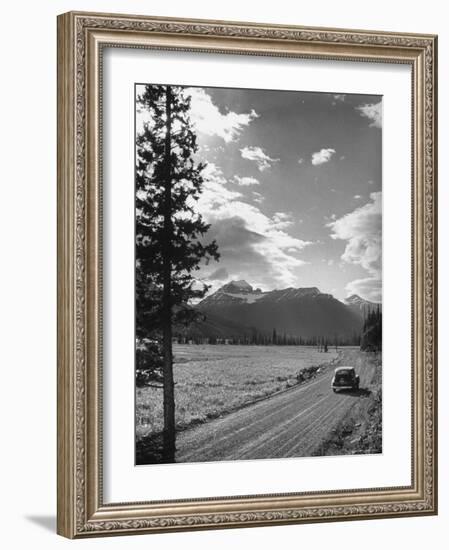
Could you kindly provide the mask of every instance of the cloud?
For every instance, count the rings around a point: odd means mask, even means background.
[[[375,302],[382,302],[382,284],[380,279],[374,277],[372,278],[367,278],[355,280],[347,284],[345,288],[347,292],[348,296],[355,294],[359,295],[368,300]]]
[[[234,178],[235,182],[240,186],[260,185],[260,181],[257,179],[253,177],[246,177],[248,176],[241,177],[236,175]]]
[[[381,101],[378,103],[364,104],[356,107],[356,110],[359,111],[360,115],[367,118],[371,121],[369,125],[370,127],[374,127],[381,128],[382,126],[382,103]]]
[[[221,169],[217,167],[214,163],[210,162],[206,166],[202,173],[204,181],[203,185],[203,189],[198,203],[192,203],[192,206],[196,207],[201,204],[201,212],[207,212],[212,211],[228,204],[232,201],[243,196],[240,192],[229,190],[226,186],[226,180]]]
[[[191,97],[191,102],[190,117],[192,122],[196,127],[199,132],[209,136],[217,136],[223,139],[227,143],[236,141],[247,126],[255,119],[260,116],[253,109],[248,113],[237,113],[229,111],[223,114],[213,102],[211,97],[203,88],[185,88],[186,95]],[[138,109],[136,113],[136,127],[137,133],[140,133],[145,123],[152,123],[150,116],[146,109]],[[137,92],[138,95],[144,92],[144,85],[137,85]],[[173,127],[176,132],[180,125],[179,121],[175,121]],[[204,143],[202,146],[206,152],[209,148]]]
[[[377,192],[370,195],[370,202],[348,214],[326,225],[332,229],[331,238],[346,240],[347,244],[344,252],[341,258],[346,262],[360,265],[372,274],[380,276],[381,270],[382,219],[382,192]]]
[[[255,191],[252,192],[253,198],[253,199],[256,203],[260,204],[264,202],[265,198],[262,194]]]
[[[277,212],[272,216],[272,220],[274,224],[277,229],[285,229],[290,226],[294,223],[292,217],[293,216],[289,213],[281,212]]]
[[[240,150],[242,158],[252,161],[256,162],[258,167],[259,171],[264,171],[271,167],[272,164],[279,161],[279,159],[270,158],[260,147],[256,146],[248,146],[250,147],[245,147]]]
[[[232,111],[223,114],[213,102],[211,97],[203,88],[188,88],[187,91],[191,98],[191,119],[199,132],[211,136],[217,136],[223,139],[227,143],[237,140],[245,127],[249,125],[254,119],[260,116],[253,110],[249,113],[236,113]]]
[[[312,156],[311,161],[313,165],[319,165],[328,162],[336,152],[334,149],[330,148],[324,148],[319,151],[312,154]]]
[[[299,257],[303,249],[313,243],[290,235],[286,230],[292,223],[290,214],[283,212],[277,212],[271,217],[263,213],[257,205],[244,202],[241,193],[228,189],[228,182],[219,168],[211,162],[205,169],[203,191],[194,208],[202,214],[206,222],[211,225],[205,237],[206,241],[217,239],[220,255],[220,265],[225,266],[230,278],[246,279],[256,286],[271,288],[290,286],[297,284],[297,269],[307,263]],[[204,279],[210,279],[217,268],[212,261],[209,266],[203,266],[199,274]]]
[[[304,160],[303,158],[299,158],[298,160],[298,164],[303,164]]]
[[[220,267],[210,274],[208,278],[211,280],[217,280],[221,281],[225,280],[229,278],[229,274],[226,268],[224,267]]]
[[[357,200],[361,199],[362,197],[362,196],[357,194],[356,196],[355,194],[353,198]]]
[[[368,272],[369,278],[356,280],[349,283],[347,288],[358,289],[357,293],[364,297],[380,295],[381,289],[382,257],[382,192],[370,193],[370,202],[356,209],[352,212],[326,225],[332,230],[331,237],[335,239],[346,240],[346,247],[341,258],[344,262],[361,266]]]
[[[208,219],[211,226],[207,234],[207,239],[213,239],[217,241],[220,254],[220,260],[226,267],[231,279],[247,279],[251,284],[265,288],[271,288],[291,286],[297,282],[296,269],[307,263],[297,257],[299,252],[309,243],[296,239],[279,229],[275,229],[268,219],[259,211],[249,208],[246,214],[252,213],[253,218],[250,222],[239,215],[231,217],[217,217]],[[267,226],[261,231],[256,231],[255,227],[261,222]]]

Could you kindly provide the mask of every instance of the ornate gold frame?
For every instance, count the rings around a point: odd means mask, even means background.
[[[58,17],[58,534],[73,538],[111,534],[127,534],[213,528],[221,528],[434,514],[437,510],[437,488],[436,385],[437,317],[436,152],[436,69],[437,37],[429,35],[296,27],[288,26],[71,12]],[[413,243],[413,307],[412,464],[413,478],[411,486],[370,490],[341,491],[146,503],[103,504],[102,499],[101,383],[102,356],[101,351],[101,155],[100,130],[101,52],[105,45],[120,47],[150,48],[277,56],[287,56],[410,64],[412,71]]]

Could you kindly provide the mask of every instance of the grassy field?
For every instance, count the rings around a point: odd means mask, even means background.
[[[332,362],[339,354],[331,347],[328,353],[319,352],[315,348],[292,346],[243,346],[221,345],[174,345],[175,362],[174,367],[176,412],[177,428],[181,429],[212,419],[301,382],[300,372],[310,367]],[[163,426],[162,409],[162,389],[148,387],[136,389],[136,440],[161,431]]]

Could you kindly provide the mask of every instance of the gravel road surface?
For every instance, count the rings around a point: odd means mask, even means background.
[[[362,399],[365,393],[363,388],[369,384],[374,374],[374,367],[364,360],[364,355],[357,350],[344,351],[338,365],[354,365],[360,376],[360,391],[333,393],[330,386],[334,368],[338,364],[323,369],[316,378],[305,384],[295,387],[215,420],[206,423],[178,434],[176,462],[197,462],[311,456],[316,448],[329,436],[331,431],[350,409],[357,399]]]

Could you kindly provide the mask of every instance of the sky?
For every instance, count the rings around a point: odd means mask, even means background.
[[[243,280],[265,291],[290,287],[317,287],[341,300],[353,294],[377,302],[381,302],[382,220],[382,97],[367,95],[289,91],[208,88],[186,88],[192,98],[190,115],[198,136],[198,158],[205,163],[203,193],[195,207],[211,225],[206,239],[217,239],[221,260],[201,266],[197,276],[211,286],[210,293],[230,280]]]

